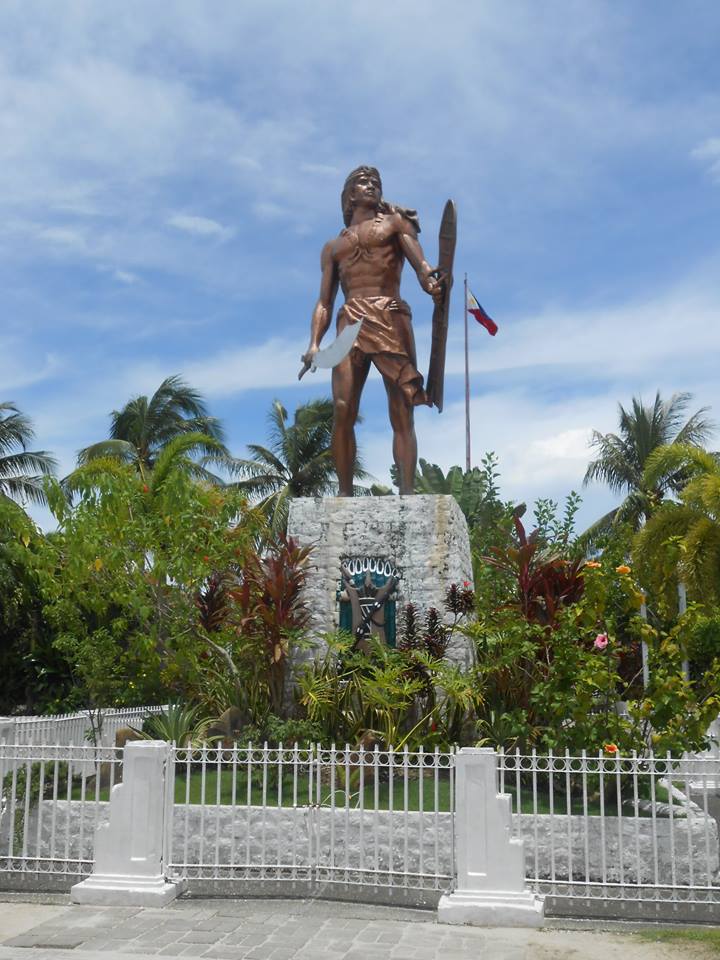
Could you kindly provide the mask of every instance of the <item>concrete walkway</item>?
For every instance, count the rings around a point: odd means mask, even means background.
[[[355,904],[292,900],[180,900],[164,909],[110,908],[14,901],[0,903],[0,960],[126,960],[127,955],[196,958],[215,960],[420,960],[604,960],[615,957],[625,960],[698,960],[711,956],[704,947],[687,944],[643,943],[631,935],[603,932],[553,929],[538,931],[439,926],[431,912]]]

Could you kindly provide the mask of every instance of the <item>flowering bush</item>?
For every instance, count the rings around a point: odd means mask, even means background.
[[[678,753],[703,746],[707,727],[720,708],[720,702],[708,674],[720,670],[720,659],[709,665],[703,680],[687,681],[681,668],[685,648],[680,639],[688,634],[687,622],[668,632],[648,625],[638,614],[644,598],[626,564],[592,560],[580,566],[576,572],[583,585],[573,591],[574,601],[557,604],[552,618],[538,619],[522,594],[500,606],[479,608],[476,621],[465,629],[475,642],[484,706],[477,729],[480,740],[509,748],[604,751],[606,756],[650,749]],[[649,645],[650,683],[646,691],[640,686],[641,668],[634,652],[643,640]],[[627,712],[618,713],[617,701],[628,701]]]

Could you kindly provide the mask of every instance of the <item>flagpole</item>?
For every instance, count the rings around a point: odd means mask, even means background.
[[[465,393],[466,461],[466,471],[470,472],[471,466],[471,450],[470,427],[470,393],[469,370],[468,337],[468,296],[467,273],[465,273],[464,280],[464,337],[465,359]]]

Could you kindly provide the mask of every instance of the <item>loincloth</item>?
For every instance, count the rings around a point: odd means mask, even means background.
[[[411,405],[420,405],[428,402],[423,386],[423,377],[417,369],[416,351],[409,307],[402,299],[379,297],[350,298],[340,309],[337,319],[338,334],[349,324],[363,320],[362,327],[349,356],[351,363],[362,365],[372,362],[383,376],[398,385]]]

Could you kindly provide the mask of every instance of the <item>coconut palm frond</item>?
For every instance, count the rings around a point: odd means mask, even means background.
[[[717,464],[713,456],[700,448],[687,444],[673,443],[658,447],[648,456],[642,478],[643,486],[648,489],[667,488],[674,482],[683,485],[695,475],[704,473],[715,468]]]
[[[192,458],[201,453],[206,455],[209,451],[222,449],[223,445],[208,435],[196,432],[177,436],[165,445],[159,455],[152,472],[151,479],[152,487],[157,490],[163,485],[174,470],[181,469],[190,474],[195,474],[203,468]]]
[[[137,463],[139,459],[139,452],[135,444],[126,440],[110,439],[95,443],[78,451],[77,456],[77,462],[80,466],[88,463],[93,460],[111,458],[127,464]]]
[[[27,449],[35,435],[31,419],[21,412],[13,402],[6,401],[0,403],[0,494],[9,499],[43,505],[47,503],[44,487],[43,477],[54,475],[57,467],[57,460],[47,451],[33,451]]]
[[[686,411],[693,397],[687,393],[676,393],[665,402],[658,391],[651,405],[634,396],[630,409],[618,408],[619,434],[593,432],[591,442],[598,455],[588,466],[583,484],[598,481],[606,483],[614,493],[624,493],[626,497],[619,509],[618,519],[631,522],[636,529],[646,520],[668,493],[679,493],[693,471],[694,458],[687,453],[687,448],[699,449],[699,444],[705,441],[713,427],[704,407],[686,419]],[[684,453],[655,453],[676,443],[683,448]]]
[[[47,498],[44,487],[44,481],[42,476],[25,475],[20,477],[6,477],[0,478],[0,494],[11,500],[22,503],[30,503],[43,506],[47,506]]]

